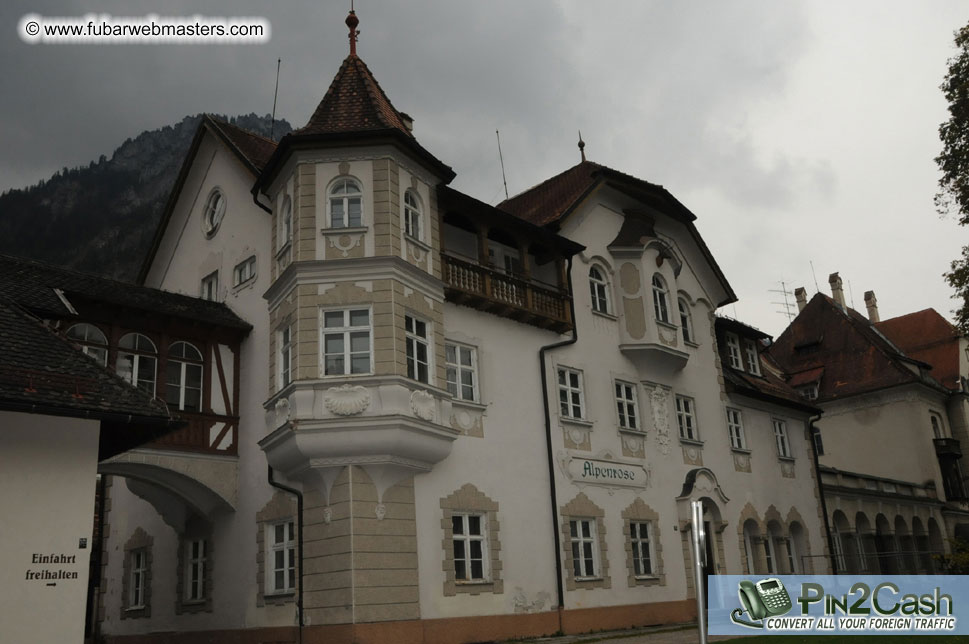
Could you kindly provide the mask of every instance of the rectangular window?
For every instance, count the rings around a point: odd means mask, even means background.
[[[597,557],[596,519],[572,519],[569,523],[574,578],[578,579],[598,577]]]
[[[446,378],[448,390],[454,398],[469,401],[478,401],[478,386],[476,350],[472,347],[453,343],[445,343]]]
[[[761,374],[759,362],[759,357],[756,342],[749,339],[744,342],[746,353],[748,371],[754,375],[759,375]]]
[[[615,383],[615,391],[619,422],[621,428],[634,430],[639,429],[636,395],[635,386],[631,384],[617,381]]]
[[[731,447],[735,449],[746,450],[746,445],[741,411],[729,408],[726,410],[727,424]]]
[[[185,589],[185,601],[200,601],[205,599],[206,549],[206,543],[204,539],[187,541],[186,545],[186,570],[184,583]]]
[[[799,574],[799,570],[797,558],[797,555],[794,548],[794,541],[790,538],[785,538],[784,542],[786,547],[788,563],[789,568],[788,569],[789,574]]]
[[[430,360],[428,322],[409,316],[405,316],[405,339],[407,370],[407,377],[425,383],[430,383]]]
[[[821,432],[819,428],[815,427],[812,430],[812,436],[817,454],[820,455],[824,455],[824,449]]]
[[[370,310],[366,308],[322,312],[322,328],[323,376],[372,373],[372,331]]]
[[[725,335],[727,347],[729,366],[735,369],[743,370],[743,362],[741,357],[740,344],[738,336],[732,333],[726,333]]]
[[[279,364],[278,368],[277,379],[279,385],[279,389],[283,389],[292,382],[294,369],[293,358],[293,349],[292,326],[287,326],[278,332],[278,341],[279,345],[278,354],[278,360]]]
[[[652,562],[650,538],[650,526],[649,522],[638,522],[634,521],[630,523],[630,533],[635,577],[652,575]]]
[[[253,255],[236,265],[233,271],[233,280],[234,286],[238,286],[254,278],[256,271],[256,257]]]
[[[682,396],[676,396],[675,400],[678,426],[680,438],[687,440],[699,441],[698,434],[698,430],[695,417],[694,401],[690,398]]]
[[[219,279],[217,270],[202,279],[200,290],[200,298],[212,301],[217,301],[218,297]]]
[[[563,417],[577,419],[584,419],[584,396],[582,388],[582,372],[562,367],[558,367],[558,384],[560,408],[560,412]]]
[[[487,581],[488,577],[487,564],[487,543],[485,535],[485,519],[483,515],[473,514],[454,514],[452,518],[452,532],[455,580],[459,582],[478,582]]]
[[[268,580],[267,587],[267,594],[292,593],[296,585],[295,576],[295,533],[293,521],[285,521],[267,525],[267,559],[269,563],[267,573]]]
[[[143,548],[129,551],[130,563],[130,586],[129,609],[145,608],[145,596],[147,573],[147,550]]]
[[[777,449],[778,456],[785,458],[792,458],[790,445],[785,421],[773,418],[772,423]]]

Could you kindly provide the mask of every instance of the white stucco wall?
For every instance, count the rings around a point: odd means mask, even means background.
[[[7,642],[46,642],[81,643],[84,635],[85,608],[93,532],[99,421],[7,412],[0,412],[0,470],[3,474],[3,483],[0,487],[0,543],[4,544],[0,552],[0,640]],[[71,579],[31,579],[27,577],[44,571],[69,573]],[[49,554],[69,558],[67,563],[40,563]],[[87,540],[86,548],[79,548],[79,539]]]
[[[175,615],[178,536],[172,527],[164,523],[153,507],[127,490],[124,479],[115,479],[110,491],[112,503],[108,566],[108,580],[117,591],[105,599],[105,633],[122,634],[155,630],[195,630],[295,624],[293,605],[256,607],[256,513],[271,499],[273,491],[267,484],[266,458],[256,443],[267,433],[263,406],[269,367],[269,319],[263,294],[271,284],[271,215],[256,206],[249,191],[254,180],[237,158],[209,134],[202,143],[178,201],[146,283],[170,291],[197,296],[201,278],[215,270],[220,270],[220,300],[254,327],[241,345],[240,397],[238,443],[238,492],[235,510],[209,517],[212,527],[213,612]],[[120,586],[124,543],[139,526],[153,537],[152,605],[150,618],[120,620],[121,605]],[[226,214],[216,235],[207,240],[202,232],[201,221],[205,198],[216,185],[224,190],[227,202]],[[257,277],[239,288],[231,287],[234,265],[255,253]],[[227,371],[232,372],[232,361],[222,361]],[[194,458],[173,452],[174,457]],[[233,458],[204,456],[195,458]]]

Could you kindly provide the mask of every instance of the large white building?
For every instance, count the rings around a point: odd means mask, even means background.
[[[455,174],[416,141],[411,118],[395,109],[355,50],[356,17],[350,12],[351,50],[308,124],[275,143],[210,118],[204,119],[183,166],[141,277],[145,286],[222,301],[253,328],[244,339],[216,337],[178,364],[200,366],[201,374],[167,398],[191,424],[173,439],[115,457],[100,466],[110,478],[99,602],[101,634],[116,642],[172,642],[211,630],[239,642],[294,641],[303,636],[334,642],[463,642],[687,621],[696,613],[689,556],[689,503],[702,498],[711,535],[708,573],[826,572],[828,567],[808,421],[817,411],[785,385],[778,369],[760,356],[764,334],[714,312],[736,298],[694,225],[695,216],[663,188],[586,160],[495,208],[446,186]],[[170,356],[157,362],[152,382],[173,384]],[[166,329],[144,333],[156,346],[170,346]]]

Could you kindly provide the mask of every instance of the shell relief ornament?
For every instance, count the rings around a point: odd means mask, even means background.
[[[343,416],[349,416],[361,413],[369,407],[371,400],[370,392],[364,386],[344,384],[327,390],[324,396],[324,404],[327,410],[336,415]]]
[[[415,390],[410,397],[410,405],[413,412],[418,418],[428,421],[433,421],[435,416],[435,399],[433,395],[426,391],[422,390]]]

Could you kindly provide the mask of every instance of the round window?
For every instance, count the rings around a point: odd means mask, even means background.
[[[202,223],[203,232],[208,239],[214,236],[218,229],[224,216],[226,205],[226,200],[224,194],[219,188],[215,188],[210,194],[207,200],[203,214]]]

